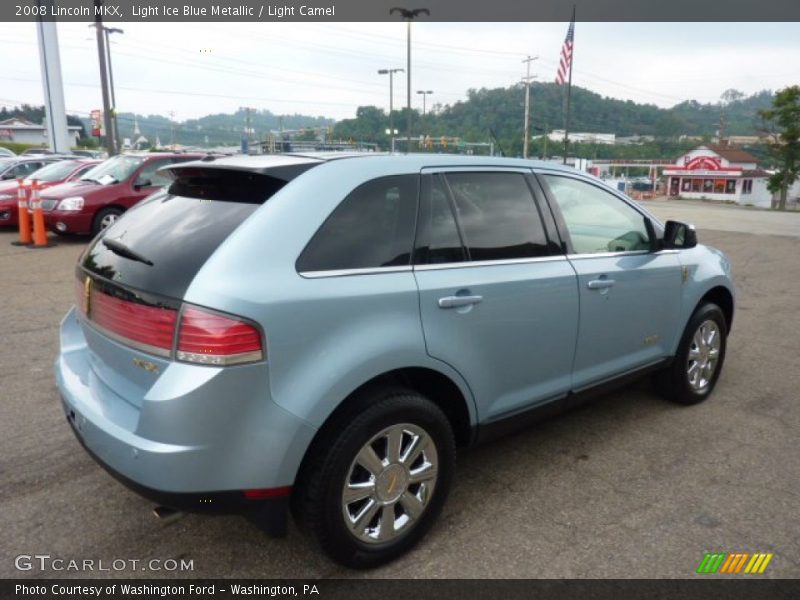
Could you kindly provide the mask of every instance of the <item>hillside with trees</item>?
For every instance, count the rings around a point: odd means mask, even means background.
[[[724,102],[724,131],[726,135],[757,135],[760,124],[759,111],[771,106],[773,94],[769,90],[747,97],[733,89],[725,93],[725,100],[715,104],[687,101],[667,109],[651,105],[605,97],[584,88],[573,87],[571,131],[614,133],[618,136],[653,136],[662,141],[655,143],[660,153],[683,149],[686,145],[677,141],[682,135],[710,137],[717,134]],[[417,110],[413,111],[414,135],[447,136],[475,142],[490,141],[490,129],[495,133],[503,150],[510,155],[522,154],[524,87],[518,85],[506,88],[469,90],[465,101],[443,106],[423,116]],[[549,83],[533,83],[532,88],[531,135],[564,128],[565,87]],[[339,121],[334,129],[334,138],[377,143],[387,147],[388,115],[376,106],[358,107],[356,118]],[[634,153],[633,158],[646,148],[581,144],[581,155],[602,157],[608,153]],[[394,112],[394,124],[403,136],[406,122],[406,110],[402,109]],[[559,153],[559,149],[550,147],[548,154]],[[531,152],[541,154],[537,143]]]
[[[119,113],[118,124],[120,138],[130,138],[134,143],[134,123],[138,124],[139,131],[154,145],[157,137],[162,144],[169,144],[173,139],[178,144],[193,146],[238,146],[247,125],[248,114],[244,108],[234,113],[219,113],[178,122],[161,115],[135,115],[131,113]],[[296,114],[286,115],[278,115],[267,110],[251,110],[249,116],[252,139],[265,139],[270,131],[312,128],[326,128],[334,124],[334,120],[326,117]]]
[[[572,89],[572,131],[614,133],[618,136],[652,136],[655,140],[633,145],[574,144],[569,154],[590,158],[649,158],[674,156],[698,142],[680,140],[680,136],[698,136],[708,138],[716,135],[724,111],[724,131],[726,135],[756,135],[764,124],[758,113],[772,106],[773,92],[763,91],[748,97],[735,90],[726,90],[719,102],[704,104],[691,100],[666,108],[607,97],[577,86]],[[493,131],[503,152],[511,157],[522,154],[524,87],[517,85],[508,88],[470,89],[465,100],[448,105],[436,105],[424,116],[417,110],[413,110],[414,135],[428,135],[435,139],[445,136],[472,142],[489,142]],[[163,144],[176,143],[184,145],[206,147],[239,145],[249,115],[243,108],[234,113],[207,115],[201,118],[178,121],[163,115],[136,115],[124,112],[117,116],[120,136],[135,142],[134,124],[153,145],[157,138]],[[389,139],[385,132],[389,125],[388,114],[377,106],[359,106],[354,117],[337,122],[330,118],[298,114],[279,115],[267,110],[251,110],[249,116],[252,139],[265,139],[272,131],[308,129],[299,135],[299,139],[312,139],[332,126],[332,139],[376,143],[386,150],[389,146]],[[534,83],[531,87],[531,136],[564,127],[565,87],[549,83]],[[23,105],[12,109],[0,108],[0,120],[16,116],[38,123],[42,122],[44,111],[42,106]],[[563,153],[563,145],[551,141],[545,150],[543,140],[533,140],[530,149],[530,156],[555,155]],[[86,118],[70,115],[67,122],[81,126],[82,144],[93,144],[97,138],[86,137],[92,125]],[[406,110],[401,108],[393,113],[394,123],[401,136],[405,134]],[[759,157],[766,157],[766,148],[755,146],[747,148]]]

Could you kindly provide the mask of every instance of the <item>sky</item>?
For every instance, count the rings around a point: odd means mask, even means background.
[[[111,50],[118,111],[168,115],[179,121],[248,106],[281,114],[306,114],[340,119],[353,117],[359,105],[374,105],[389,109],[389,81],[378,69],[406,67],[406,23],[165,23],[131,22],[114,25],[125,32],[113,35]],[[714,103],[726,89],[735,88],[748,94],[800,83],[800,23],[576,23],[573,83],[606,96],[667,107],[688,99]],[[432,90],[427,106],[463,101],[469,88],[505,87],[518,83],[525,74],[524,57],[538,56],[530,71],[540,81],[553,81],[567,23],[445,23],[417,21],[412,29],[412,106],[421,109],[422,97],[415,90]],[[67,111],[82,116],[102,106],[96,41],[88,23],[58,23],[58,32]],[[43,103],[35,24],[2,22],[0,26],[0,106]],[[406,105],[406,74],[395,75],[394,107]]]

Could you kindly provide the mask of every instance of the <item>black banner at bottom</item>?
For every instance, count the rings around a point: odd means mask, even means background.
[[[286,598],[368,600],[420,600],[430,598],[437,600],[488,599],[562,600],[572,598],[597,600],[658,599],[705,600],[723,597],[727,600],[792,599],[800,598],[800,580],[780,580],[720,578],[689,580],[383,580],[345,579],[299,580],[193,580],[187,579],[165,580],[124,580],[102,579],[46,580],[0,580],[0,598],[73,599],[81,598],[163,600],[189,598]]]

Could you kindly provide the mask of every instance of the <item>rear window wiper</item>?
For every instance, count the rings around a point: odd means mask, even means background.
[[[154,263],[142,255],[136,252],[120,242],[114,239],[104,238],[102,241],[103,245],[116,254],[123,257],[143,263],[149,266],[153,266]]]

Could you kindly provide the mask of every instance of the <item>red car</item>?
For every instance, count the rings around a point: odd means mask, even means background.
[[[30,184],[33,179],[38,181],[41,189],[47,188],[67,182],[76,180],[99,163],[99,160],[79,159],[69,159],[51,163],[27,175],[25,179],[24,187],[27,197],[30,198]],[[0,181],[0,226],[18,226],[18,185],[16,179]]]
[[[203,154],[166,153],[121,154],[104,161],[83,175],[79,180],[52,187],[41,195],[46,227],[57,234],[96,234],[116,221],[123,212],[168,183],[169,179],[156,171],[169,164],[203,158]]]

